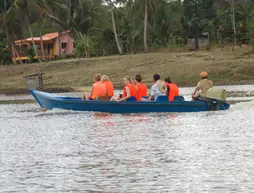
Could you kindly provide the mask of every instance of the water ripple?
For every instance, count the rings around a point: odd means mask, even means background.
[[[64,111],[60,110],[46,111],[40,110],[36,104],[16,105],[1,105],[0,112],[0,192],[127,192],[216,192],[221,193],[230,192],[254,192],[254,145],[253,141],[254,133],[254,101],[235,103],[229,111],[193,113],[156,113],[124,115],[115,115],[104,113],[95,113]]]

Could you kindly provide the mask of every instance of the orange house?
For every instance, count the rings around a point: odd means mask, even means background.
[[[56,59],[56,57],[62,55],[60,56],[67,57],[73,55],[74,45],[74,40],[72,36],[70,35],[70,31],[66,31],[64,32],[60,32],[62,33],[57,32],[46,34],[40,37],[35,37],[33,38],[37,49],[38,55],[38,57],[42,60],[49,60]],[[13,51],[12,55],[14,61],[14,56],[16,59],[16,61],[22,60],[23,61],[28,61],[29,57],[25,54],[24,50],[31,47],[33,44],[32,38],[26,38],[28,39],[18,40],[14,42],[16,49],[20,57],[20,59]],[[37,56],[34,56],[33,59],[38,59]]]

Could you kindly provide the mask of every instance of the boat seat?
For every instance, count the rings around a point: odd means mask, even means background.
[[[174,101],[184,101],[185,100],[183,96],[175,96],[174,99]]]
[[[136,101],[136,97],[130,97],[130,98],[125,101],[131,102]]]
[[[61,97],[55,97],[62,100],[81,100],[81,97],[63,97],[59,96]]]
[[[110,101],[111,97],[112,96],[100,96],[102,97],[97,97],[96,101],[97,100],[104,101]]]
[[[168,96],[158,96],[155,101],[158,102],[168,102]]]

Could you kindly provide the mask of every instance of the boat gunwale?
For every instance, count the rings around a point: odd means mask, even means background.
[[[185,105],[192,106],[202,106],[206,104],[206,102],[200,101],[184,101],[162,102],[154,101],[150,102],[144,101],[135,102],[131,101],[121,102],[111,101],[107,101],[89,100],[79,100],[65,99],[64,100],[65,96],[50,96],[43,94],[44,92],[39,91],[35,90],[32,90],[32,93],[34,93],[36,95],[39,95],[49,100],[55,101],[58,102],[68,103],[85,104],[93,103],[97,105],[101,104],[102,105],[118,105],[120,104],[125,106],[128,105],[134,105],[139,106],[137,105],[144,106],[142,105],[153,106],[176,106],[187,106]],[[52,94],[50,93],[46,93],[50,95]],[[36,91],[36,94],[34,92],[35,91]]]

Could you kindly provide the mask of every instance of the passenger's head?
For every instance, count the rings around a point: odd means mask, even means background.
[[[99,73],[94,76],[94,81],[97,82],[101,81],[101,74]]]
[[[124,86],[125,85],[132,83],[131,82],[131,78],[127,76],[126,75],[123,79]]]
[[[158,81],[159,79],[160,81],[160,75],[158,74],[154,74],[153,77],[154,82]]]
[[[201,79],[205,79],[208,78],[208,73],[204,71],[200,73],[200,77]]]
[[[163,93],[166,93],[167,91],[167,86],[165,81],[159,81],[159,85],[157,86],[159,86],[159,90]]]
[[[142,80],[142,78],[140,74],[137,74],[135,77],[135,79],[136,83],[140,83]]]
[[[101,79],[102,83],[104,81],[109,81],[109,77],[105,75],[102,75]]]
[[[163,80],[167,83],[172,83],[171,78],[170,76],[166,78]]]

